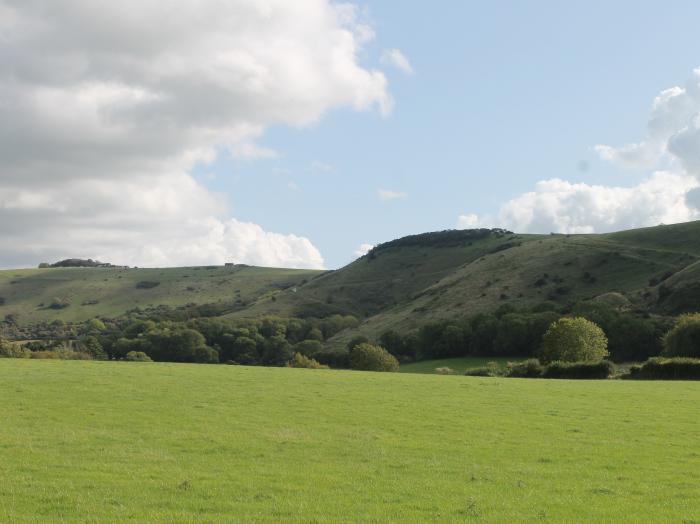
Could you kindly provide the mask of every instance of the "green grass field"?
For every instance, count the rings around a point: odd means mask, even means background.
[[[508,358],[499,358],[463,357],[461,358],[456,358],[428,360],[405,364],[400,365],[400,372],[405,373],[412,373],[431,374],[435,373],[435,369],[441,367],[448,367],[459,373],[463,373],[466,369],[486,366],[490,362],[495,362],[504,368],[508,362],[518,361],[523,359],[518,357]]]
[[[698,449],[700,385],[690,382],[580,381],[529,380],[196,365],[93,362],[0,360],[0,522],[462,522],[700,522],[700,453]]]

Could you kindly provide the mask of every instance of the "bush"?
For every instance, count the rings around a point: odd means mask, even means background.
[[[140,281],[138,282],[137,282],[135,287],[138,289],[151,289],[156,287],[160,285],[160,282],[156,281]]]
[[[49,359],[72,360],[93,360],[93,356],[88,353],[79,351],[75,351],[67,348],[59,348],[61,349],[35,351],[31,353],[31,359]]]
[[[125,359],[126,361],[135,362],[154,362],[145,352],[137,351],[131,351],[126,354]]]
[[[320,364],[319,362],[312,358],[307,357],[301,353],[295,352],[291,360],[287,366],[295,368],[318,369],[328,369],[327,365]]]
[[[508,362],[506,367],[505,376],[515,378],[540,378],[544,369],[538,359],[529,359],[521,362]]]
[[[663,338],[664,356],[671,357],[683,357],[700,358],[700,313],[692,313],[679,316],[674,326]]]
[[[51,303],[50,302],[49,308],[56,310],[64,309],[70,306],[70,302],[68,299],[64,298],[54,298]]]
[[[542,378],[557,379],[606,379],[614,375],[616,368],[612,362],[605,360],[597,362],[566,362],[556,361],[551,363],[545,367],[541,375]]]
[[[366,343],[363,343],[356,346],[350,353],[350,364],[351,368],[356,370],[375,371],[396,372],[400,369],[398,360],[382,347]]]
[[[581,317],[563,318],[553,322],[542,339],[542,346],[539,352],[539,360],[546,364],[556,361],[573,362],[593,362],[602,360],[609,354],[607,348],[607,338],[601,328],[593,322]]]
[[[18,344],[7,343],[0,340],[0,358],[30,358],[32,353],[29,349],[25,348]]]
[[[346,347],[348,352],[352,351],[355,347],[361,344],[370,342],[368,338],[364,336],[360,335],[353,337],[348,343]]]
[[[31,359],[59,359],[59,355],[55,351],[43,350],[38,351],[33,351],[31,355]]]
[[[632,366],[628,377],[633,379],[656,380],[700,380],[700,359],[684,358],[651,358],[641,365]]]
[[[435,368],[435,373],[439,375],[454,375],[455,371],[451,368],[447,367],[437,367],[439,368]]]

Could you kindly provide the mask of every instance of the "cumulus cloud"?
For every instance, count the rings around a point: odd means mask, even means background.
[[[395,48],[384,50],[381,57],[381,62],[395,67],[404,73],[410,75],[414,73],[413,67],[408,59],[401,50]]]
[[[697,68],[683,87],[677,86],[662,91],[653,101],[646,135],[641,141],[621,146],[599,145],[595,147],[601,158],[625,167],[653,170],[658,170],[633,187],[616,187],[575,183],[554,179],[539,182],[532,191],[519,196],[505,203],[497,214],[491,216],[463,215],[458,218],[458,227],[498,226],[524,232],[540,232],[591,233],[700,219],[700,68]]]
[[[369,252],[370,250],[374,248],[373,244],[366,243],[362,243],[354,253],[355,256],[359,258],[363,256]]]
[[[400,191],[391,190],[385,189],[379,189],[378,194],[379,198],[383,201],[388,201],[392,200],[401,199],[407,197],[407,193]]]
[[[619,163],[624,166],[651,169],[656,168],[662,160],[667,159],[673,168],[681,169],[700,178],[700,120],[698,116],[700,109],[700,68],[696,68],[684,87],[676,86],[663,91],[653,100],[646,136],[639,142],[617,147],[606,145],[599,145],[595,148],[602,158]]]
[[[355,6],[322,0],[234,0],[227,2],[203,2],[199,0],[126,0],[108,3],[83,0],[0,0],[0,184],[0,265],[11,265],[66,255],[99,256],[111,262],[166,265],[229,260],[251,263],[321,267],[323,259],[307,239],[265,232],[257,226],[232,219],[224,203],[189,176],[194,165],[211,162],[223,151],[236,157],[271,158],[278,153],[257,143],[267,127],[274,124],[304,126],[319,120],[326,111],[340,105],[387,114],[393,105],[384,73],[362,67],[356,58],[362,45],[374,36]]]
[[[683,222],[700,218],[700,211],[689,204],[686,199],[689,190],[697,186],[697,180],[690,175],[658,172],[634,187],[615,187],[574,183],[556,179],[539,182],[534,191],[523,194],[505,203],[496,216],[463,215],[458,218],[459,228],[490,227],[502,227],[519,232],[545,233],[549,232],[574,233],[586,233],[603,232],[669,223]]]

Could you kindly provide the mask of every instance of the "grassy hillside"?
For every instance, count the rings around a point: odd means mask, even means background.
[[[364,321],[358,329],[340,334],[332,343],[339,346],[358,333],[374,337],[389,328],[405,332],[429,321],[465,317],[507,304],[527,309],[549,301],[560,307],[605,296],[632,309],[674,313],[700,306],[700,221],[600,235],[520,235],[500,230],[449,231],[410,236],[379,245],[367,255],[339,270],[323,272],[245,267],[224,268],[130,269],[115,268],[14,270],[0,272],[0,316],[18,314],[21,323],[58,319],[78,321],[97,316],[115,317],[134,307],[215,303],[228,305],[222,313],[234,317],[258,317],[266,315],[324,317],[334,313],[353,314]],[[58,311],[48,307],[56,299],[68,301],[71,305]],[[136,287],[140,281],[156,281],[161,285],[147,290]]]
[[[190,304],[227,303],[233,308],[246,306],[265,294],[285,288],[296,286],[320,273],[316,271],[250,267],[246,266],[224,267],[205,267],[150,269],[91,268],[63,268],[8,270],[0,271],[0,318],[10,314],[17,315],[20,323],[28,323],[59,319],[67,321],[81,321],[97,316],[116,317],[135,307],[150,307],[159,305],[180,306]],[[67,302],[69,306],[58,310],[50,308],[56,299]],[[159,283],[156,287],[138,287],[139,282]]]
[[[551,381],[216,366],[53,361],[0,360],[0,396],[4,399],[0,433],[0,521],[5,522],[341,522],[692,522],[700,520],[700,501],[697,438],[700,427],[696,414],[700,391],[695,384],[624,381]]]

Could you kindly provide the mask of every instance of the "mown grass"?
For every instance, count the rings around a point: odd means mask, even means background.
[[[172,364],[1,360],[0,393],[3,403],[0,427],[0,522],[549,522],[695,522],[700,520],[700,454],[698,450],[700,385],[692,383],[617,381],[552,381]]]
[[[457,373],[463,373],[466,369],[486,366],[489,362],[495,362],[501,367],[505,367],[507,363],[517,361],[523,359],[516,357],[512,358],[488,357],[462,357],[455,358],[428,360],[404,364],[401,365],[400,372],[405,373],[413,373],[430,374],[435,373],[436,368],[446,367],[452,369]]]

